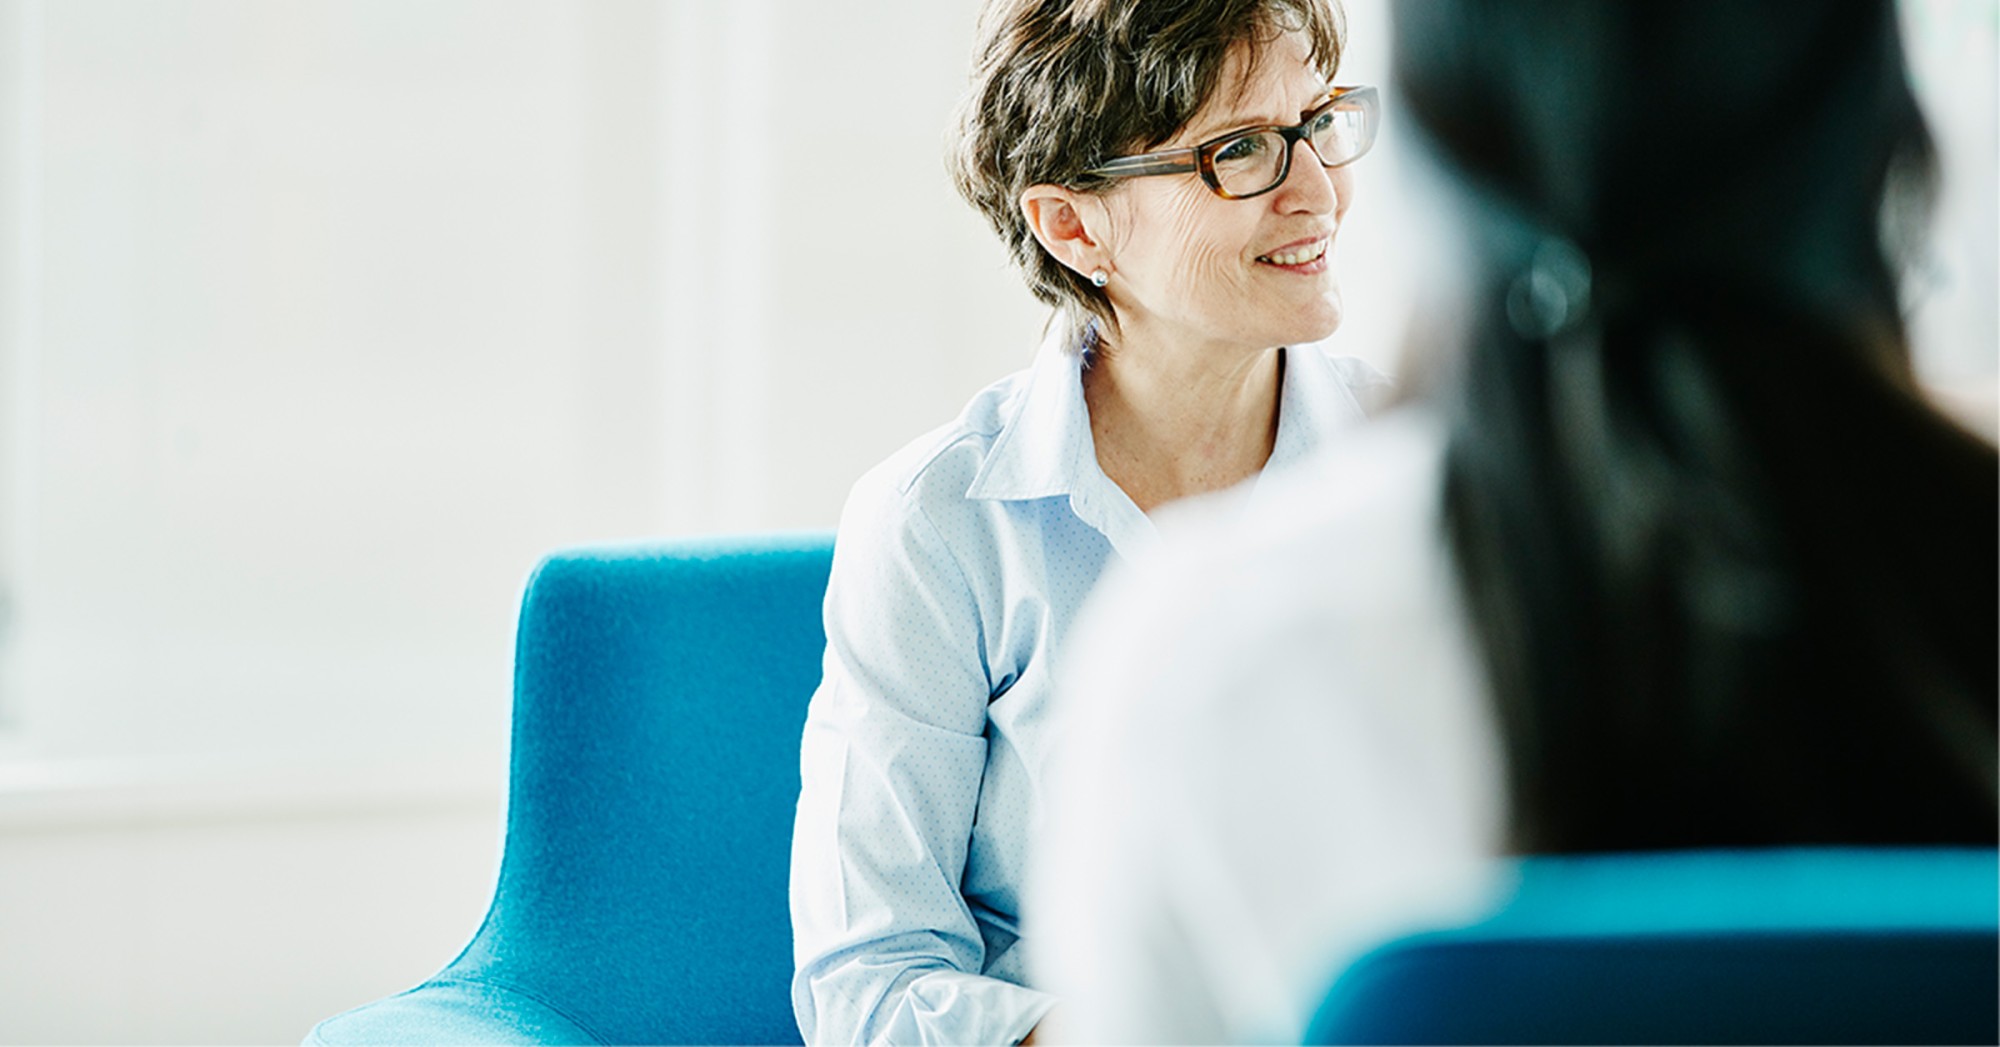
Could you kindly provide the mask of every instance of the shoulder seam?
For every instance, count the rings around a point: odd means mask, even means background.
[[[920,478],[943,455],[966,440],[991,436],[955,423],[950,427],[955,431],[943,438],[930,450],[921,456],[915,464],[908,467],[895,478],[895,487],[899,495],[908,496]]]

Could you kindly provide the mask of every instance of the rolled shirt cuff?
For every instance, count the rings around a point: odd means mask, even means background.
[[[916,978],[906,985],[903,1000],[878,1038],[879,1043],[901,1045],[1012,1045],[1024,1039],[1055,1004],[1056,996],[997,978],[954,971],[935,971]]]

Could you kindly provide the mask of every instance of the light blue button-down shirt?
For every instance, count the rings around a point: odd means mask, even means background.
[[[1052,670],[1079,606],[1113,556],[1139,557],[1158,540],[1151,522],[1098,467],[1082,388],[1080,355],[1051,337],[1032,366],[980,392],[956,421],[906,446],[856,483],[841,519],[825,607],[828,648],[805,726],[791,877],[796,1014],[807,1043],[1010,1044],[1024,1037],[1056,1001],[1025,984],[1017,900],[1048,752]],[[1302,458],[1384,396],[1388,380],[1363,362],[1306,347],[1287,350],[1272,468]]]

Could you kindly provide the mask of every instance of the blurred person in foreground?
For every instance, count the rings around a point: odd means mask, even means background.
[[[1927,406],[1913,381],[1899,300],[1899,267],[1919,238],[1935,167],[1909,84],[1891,0],[1714,0],[1644,5],[1585,0],[1403,0],[1395,8],[1396,111],[1409,124],[1458,261],[1412,337],[1426,372],[1421,393],[1265,490],[1223,537],[1191,506],[1160,557],[1109,582],[1080,622],[1062,695],[1078,719],[1055,756],[1026,913],[1032,972],[1065,1001],[1049,1032],[1084,1042],[1296,1042],[1339,967],[1392,934],[1469,919],[1494,900],[1502,855],[1775,845],[1994,844],[1996,840],[1996,522],[2000,477],[1994,449]]]
[[[841,519],[825,607],[826,665],[805,724],[790,886],[795,945],[794,1008],[807,1043],[1014,1043],[1028,1036],[1056,999],[1027,983],[1019,946],[1018,893],[1031,826],[1037,825],[1055,668],[1076,610],[1106,565],[1156,542],[1150,511],[1175,498],[1230,487],[1327,444],[1386,384],[1379,372],[1316,347],[1341,320],[1331,249],[1354,192],[1350,166],[1374,140],[1375,89],[1333,83],[1343,41],[1338,13],[1327,0],[994,0],[985,11],[952,166],[958,187],[1005,241],[1035,294],[1059,312],[1032,367],[983,390],[954,422],[913,442],[857,482]]]

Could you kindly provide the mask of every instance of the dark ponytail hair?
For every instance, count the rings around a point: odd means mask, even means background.
[[[1397,62],[1404,103],[1419,133],[1470,209],[1472,274],[1464,351],[1443,392],[1452,421],[1446,460],[1446,521],[1509,755],[1516,848],[1544,852],[1780,844],[1996,841],[1996,665],[2000,665],[2000,464],[1993,449],[1929,409],[1911,379],[1894,259],[1932,181],[1932,148],[1908,84],[1891,0],[1833,0],[1812,6],[1741,0],[1630,4],[1583,0],[1426,0],[1397,7]]]

